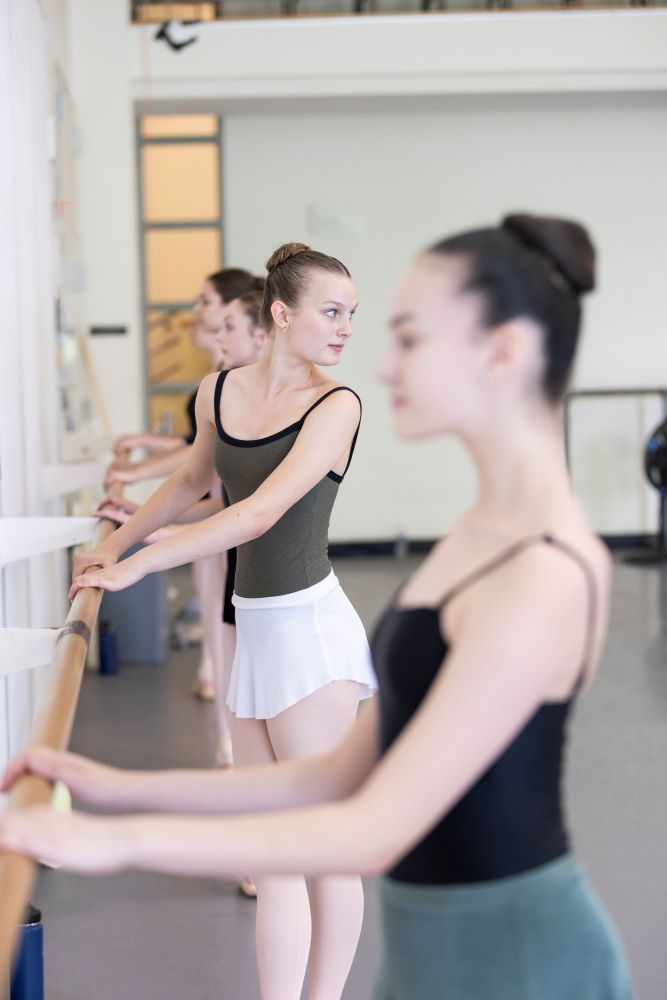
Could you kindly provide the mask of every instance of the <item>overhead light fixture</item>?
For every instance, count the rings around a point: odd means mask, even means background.
[[[193,26],[199,24],[199,21],[189,21],[185,22],[178,20],[170,20],[162,24],[154,36],[154,40],[163,40],[173,51],[180,51],[193,43],[198,39],[193,29]]]

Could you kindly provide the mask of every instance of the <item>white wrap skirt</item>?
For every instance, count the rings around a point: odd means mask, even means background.
[[[272,718],[325,685],[338,680],[356,681],[361,685],[361,698],[371,697],[378,688],[371,661],[369,646],[363,624],[332,571],[330,575],[314,586],[286,595],[247,599],[234,593],[232,600],[236,610],[237,642],[227,701],[228,707],[238,718]]]

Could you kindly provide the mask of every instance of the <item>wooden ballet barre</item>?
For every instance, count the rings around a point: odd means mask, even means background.
[[[57,642],[55,653],[49,669],[48,679],[34,718],[28,746],[45,745],[57,750],[66,750],[69,743],[90,642],[104,591],[87,587],[76,594]],[[33,888],[36,872],[36,862],[16,854],[0,855],[0,996],[11,975],[11,964],[27,904]],[[52,798],[52,784],[44,779],[31,775],[26,775],[18,780],[7,799],[6,811],[39,805],[50,805]],[[101,545],[115,529],[113,522],[101,520],[96,530],[92,546]],[[108,492],[113,496],[122,496],[122,484],[115,484]]]

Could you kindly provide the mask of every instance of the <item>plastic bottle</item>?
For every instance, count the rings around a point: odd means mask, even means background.
[[[99,673],[105,675],[116,675],[119,671],[119,662],[117,637],[112,624],[107,621],[101,621],[99,629]]]
[[[42,915],[40,910],[29,904],[21,931],[21,940],[11,983],[10,1000],[44,1000],[44,953]]]

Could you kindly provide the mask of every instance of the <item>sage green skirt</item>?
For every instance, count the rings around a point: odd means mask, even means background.
[[[464,886],[438,886],[406,884],[387,878],[381,880],[381,912],[383,939],[383,960],[374,1000],[633,1000],[622,946],[614,928],[571,854],[554,862],[514,877]]]

